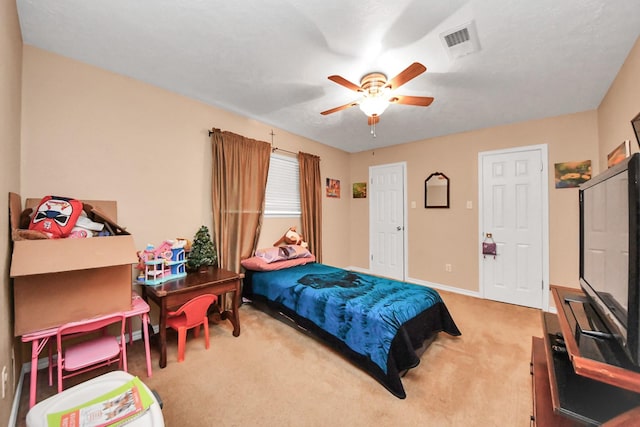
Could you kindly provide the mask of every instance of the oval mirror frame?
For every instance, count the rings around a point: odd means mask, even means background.
[[[433,172],[425,181],[425,208],[449,208],[450,198],[450,182],[448,177],[444,173],[438,172]]]

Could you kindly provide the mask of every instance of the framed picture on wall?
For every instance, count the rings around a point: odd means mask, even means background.
[[[353,198],[366,198],[367,194],[366,195],[367,189],[367,183],[365,182],[360,182],[358,183],[353,183]]]
[[[555,163],[555,188],[573,188],[577,187],[582,183],[591,179],[591,160],[587,160],[583,161],[569,162]]]
[[[326,179],[326,196],[332,198],[340,198],[340,181],[335,179],[327,178]]]
[[[630,140],[626,140],[612,151],[612,152],[607,155],[607,162],[609,168],[617,164],[626,158],[630,156]]]

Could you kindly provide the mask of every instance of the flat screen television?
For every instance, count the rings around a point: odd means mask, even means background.
[[[584,291],[591,306],[595,311],[607,330],[601,331],[603,335],[617,340],[633,366],[640,366],[640,154],[636,153],[602,173],[581,185],[579,189],[580,221],[580,286]]]

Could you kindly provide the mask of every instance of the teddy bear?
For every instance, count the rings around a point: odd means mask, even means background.
[[[295,226],[289,228],[281,238],[272,245],[274,246],[278,246],[283,244],[288,245],[298,245],[304,248],[308,248],[308,244],[304,240],[303,236],[298,233]]]

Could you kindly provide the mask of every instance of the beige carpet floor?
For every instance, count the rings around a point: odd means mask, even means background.
[[[164,403],[163,412],[167,426],[323,426],[327,425],[358,426],[529,426],[532,407],[530,373],[529,369],[531,336],[542,336],[540,311],[446,292],[440,292],[462,333],[461,338],[441,334],[422,356],[420,365],[406,374],[402,381],[408,398],[402,400],[395,397],[372,378],[323,344],[247,304],[240,307],[241,335],[233,338],[229,322],[210,326],[211,348],[205,351],[202,337],[195,339],[189,334],[185,362],[177,363],[176,336],[168,331],[168,363],[165,369],[158,368],[158,351],[152,348],[154,376],[147,378],[142,342],[138,341],[128,351],[129,372],[140,377],[148,386],[159,393]],[[24,427],[28,404],[28,374],[24,381],[17,426]],[[54,393],[56,388],[47,386],[46,370],[39,372],[38,401]]]

